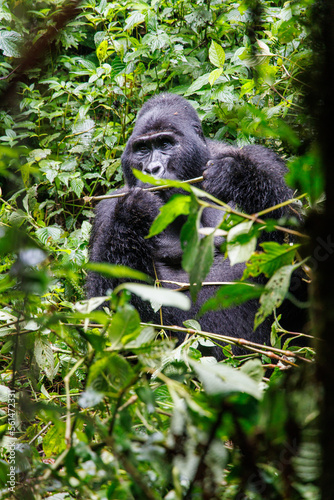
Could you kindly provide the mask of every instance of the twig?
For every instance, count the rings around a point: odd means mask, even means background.
[[[85,357],[78,360],[69,372],[64,378],[65,387],[66,395],[66,424],[65,437],[65,441],[67,445],[67,449],[71,447],[71,412],[70,387],[69,385],[70,379],[73,374],[85,360]]]
[[[108,195],[94,196],[87,196],[83,197],[83,202],[88,203],[91,201],[97,201],[106,199],[121,198],[128,194],[128,192],[125,192],[121,193]],[[171,187],[168,185],[163,185],[161,186],[154,186],[150,188],[144,188],[143,191],[157,191],[169,189]],[[179,182],[192,184],[201,182],[205,179],[201,176],[196,178],[195,178],[184,181]]]
[[[303,194],[298,197],[290,199],[251,215],[242,212],[231,207],[226,203],[208,194],[208,198],[217,203],[214,205],[202,200],[198,203],[205,207],[209,207],[224,211],[253,221],[260,224],[266,224],[264,220],[258,217],[258,215],[264,215],[284,206],[291,205],[307,195]],[[87,196],[83,197],[84,204],[93,200],[96,201],[107,199],[120,198],[126,196],[129,192],[125,192],[111,195],[93,196]],[[276,225],[273,229],[280,231],[302,238],[309,238],[308,236],[295,230]],[[169,189],[171,187],[167,185],[163,185],[161,186],[155,186],[143,189],[143,191],[149,191],[151,192]],[[204,180],[203,176],[180,182],[187,184],[192,184],[201,182]]]
[[[166,329],[164,330],[183,332],[191,335],[195,335],[194,334],[209,338],[213,340],[222,341],[226,343],[231,343],[245,348],[251,350],[257,349],[260,354],[265,354],[269,357],[273,357],[272,353],[283,355],[289,357],[294,357],[306,362],[311,363],[312,361],[307,359],[295,352],[280,349],[252,342],[242,338],[237,338],[205,331],[186,328],[184,327],[163,325],[148,323],[141,323],[142,326],[150,326],[157,329]],[[281,360],[284,362],[287,360]],[[268,356],[267,351],[269,354]]]

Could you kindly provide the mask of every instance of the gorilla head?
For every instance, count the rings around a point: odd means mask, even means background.
[[[167,178],[185,180],[201,175],[202,170],[209,158],[207,143],[203,134],[200,120],[194,108],[182,97],[167,93],[151,98],[143,107],[138,115],[135,127],[122,156],[122,164],[124,175],[129,186],[133,187],[141,184],[132,173],[133,167],[157,178]]]

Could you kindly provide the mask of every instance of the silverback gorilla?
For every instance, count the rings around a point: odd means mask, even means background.
[[[132,167],[156,177],[185,180],[204,175],[202,188],[222,201],[235,204],[247,213],[252,214],[278,204],[292,197],[292,192],[283,180],[286,168],[282,160],[272,151],[260,146],[250,145],[241,149],[219,142],[209,140],[204,137],[200,120],[194,108],[182,97],[167,93],[155,96],[146,102],[140,111],[132,134],[128,141],[122,157],[122,164],[126,185],[120,192],[127,193],[123,198],[103,200],[97,207],[90,243],[90,261],[95,262],[106,262],[130,267],[162,280],[187,283],[189,279],[181,266],[182,253],[179,238],[180,230],[185,219],[181,216],[162,233],[149,239],[145,239],[153,221],[159,213],[159,209],[169,196],[168,191],[152,192],[144,191],[142,183],[133,176]],[[272,318],[268,318],[253,332],[254,317],[259,303],[254,300],[234,308],[206,313],[200,320],[202,330],[251,340],[255,342],[268,343]],[[183,311],[173,308],[163,308],[163,321],[165,325],[182,325],[183,321],[195,317],[200,307],[219,288],[214,286],[204,286],[190,311]],[[244,268],[243,264],[230,265],[217,248],[214,262],[206,282],[228,282],[240,279]],[[87,280],[87,297],[104,296],[119,283],[115,280],[109,279],[91,272]],[[290,330],[298,331],[301,327],[299,312],[287,299],[283,305],[283,317]],[[138,310],[143,321],[160,322],[159,313],[154,313],[149,303],[133,297],[132,302]],[[207,207],[203,213],[201,223],[203,227],[215,227],[222,218],[221,212]],[[284,215],[286,209],[282,208],[269,215],[278,218]],[[222,351],[218,346],[213,353],[218,359],[222,358]]]

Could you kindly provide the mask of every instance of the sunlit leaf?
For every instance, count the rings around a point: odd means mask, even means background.
[[[253,221],[247,221],[239,224],[230,229],[227,236],[227,250],[229,259],[232,266],[238,263],[247,261],[255,250],[256,249],[257,239],[251,231],[253,225]]]
[[[240,392],[248,394],[257,399],[261,399],[262,394],[258,384],[250,377],[245,373],[239,370],[236,370],[227,365],[221,364],[207,364],[203,365],[194,361],[190,361],[190,363],[195,372],[203,384],[205,390],[207,394],[225,396],[234,392]]]
[[[183,293],[174,291],[167,288],[157,287],[151,287],[151,286],[134,283],[125,283],[118,286],[116,290],[126,289],[140,297],[145,300],[156,302],[164,306],[175,307],[184,310],[190,309],[191,303],[190,299]]]
[[[36,235],[42,243],[46,245],[49,241],[50,240],[54,241],[58,241],[60,238],[62,234],[62,229],[54,226],[50,226],[46,227],[40,228],[36,230]]]
[[[21,46],[23,39],[21,34],[15,31],[1,30],[0,33],[0,50],[2,50],[4,56],[13,57],[17,58],[21,56],[20,46]]]
[[[189,213],[191,200],[190,196],[181,195],[177,194],[170,198],[167,203],[163,205],[160,209],[160,213],[151,225],[148,237],[151,237],[161,232],[179,216],[182,215],[186,215]]]
[[[223,48],[213,40],[212,41],[209,50],[209,58],[211,63],[218,68],[223,68],[225,60],[225,52]]]
[[[265,242],[260,245],[264,251],[254,253],[246,264],[246,268],[243,275],[243,279],[247,279],[251,276],[255,277],[262,273],[268,277],[272,276],[279,268],[285,265],[291,264],[294,258],[296,251],[300,245],[280,244],[276,242]]]

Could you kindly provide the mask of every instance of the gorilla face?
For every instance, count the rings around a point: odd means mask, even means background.
[[[133,167],[157,178],[166,178],[182,180],[186,180],[200,175],[203,167],[209,159],[207,143],[203,135],[200,121],[196,112],[189,103],[179,96],[168,94],[164,94],[152,99],[146,103],[140,112],[135,126],[122,157],[122,166],[127,183],[130,187],[142,185],[134,176],[132,172]]]
[[[132,156],[134,161],[143,172],[158,178],[163,178],[167,177],[167,173],[172,174],[173,170],[173,158],[175,158],[177,154],[177,149],[181,147],[176,133],[165,131],[164,132],[142,135],[132,140]]]

